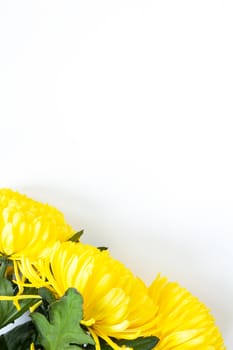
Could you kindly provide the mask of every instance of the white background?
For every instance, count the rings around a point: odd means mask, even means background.
[[[1,186],[17,189],[37,199],[53,204],[63,211],[70,222],[77,229],[84,228],[86,233],[84,240],[93,244],[109,246],[113,254],[149,283],[159,271],[188,288],[211,308],[228,346],[232,346],[233,324],[233,279],[232,275],[233,217],[232,119],[233,113],[233,2],[225,0],[167,1],[128,0],[84,1],[17,1],[0,1],[0,146],[1,153],[0,178]]]

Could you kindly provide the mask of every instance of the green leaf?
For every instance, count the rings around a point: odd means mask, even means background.
[[[30,348],[30,344],[34,341],[36,336],[36,332],[34,326],[31,321],[30,321],[16,327],[10,331],[0,337],[0,349],[3,350],[29,350]]]
[[[0,349],[3,350],[9,350],[6,343],[3,335],[1,336],[0,337]]]
[[[11,265],[12,267],[12,262],[9,260],[8,259],[6,256],[0,256],[0,278],[4,278],[6,274],[7,267]]]
[[[131,347],[135,350],[142,350],[140,349],[147,350],[151,350],[156,346],[159,341],[159,339],[158,338],[154,336],[149,336],[151,337],[140,337],[134,340],[130,340],[124,341],[126,340],[121,340],[117,341],[117,344],[121,346],[124,345]]]
[[[16,309],[12,301],[0,300],[0,328],[2,328],[8,324],[9,323],[9,319],[16,310]],[[0,278],[0,295],[3,296],[13,296],[14,294],[13,287],[11,282],[5,278]]]
[[[74,242],[78,242],[79,241],[81,236],[83,235],[84,231],[85,230],[82,230],[78,232],[73,235],[69,240],[70,241]]]
[[[113,342],[120,346],[126,345],[125,346],[135,349],[133,350],[152,350],[156,346],[159,341],[158,337],[152,336],[148,336],[150,337],[140,337],[136,339],[132,340],[119,339],[111,338]],[[101,339],[100,340],[100,344],[101,350],[112,350],[112,347],[107,344],[106,342]],[[88,345],[85,350],[93,350],[95,349],[92,345]]]
[[[12,301],[9,302],[13,305],[13,307],[12,311],[8,313],[7,317],[5,319],[4,326],[5,326],[10,323],[12,323],[18,318],[24,314],[25,312],[29,310],[29,308],[38,302],[38,299],[24,299],[20,301],[19,302],[20,306],[20,310],[17,310]],[[34,288],[25,288],[23,294],[28,295],[36,295],[38,294],[36,289]]]
[[[74,288],[70,288],[60,300],[53,302],[50,306],[48,319],[43,315],[37,312],[31,314],[31,317],[38,332],[38,344],[42,345],[47,350],[66,350],[83,349],[78,345],[89,344],[94,344],[93,339],[81,328],[80,323],[82,316],[82,305],[83,301],[81,296]]]
[[[56,299],[52,292],[48,289],[44,287],[40,288],[38,290],[39,295],[42,297],[43,301],[45,301],[49,304],[51,304],[56,301]]]

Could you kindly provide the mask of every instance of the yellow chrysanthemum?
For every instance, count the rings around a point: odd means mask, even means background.
[[[65,222],[63,214],[53,207],[47,204],[43,204],[35,201],[21,194],[8,189],[0,189],[0,255],[8,258],[14,260],[21,258],[23,256],[27,256],[36,259],[45,256],[56,241],[64,241],[70,238],[74,233],[73,229]]]
[[[218,329],[215,325],[214,320],[206,306],[184,288],[180,287],[178,283],[168,282],[166,278],[163,278],[159,275],[149,288],[149,295],[151,296],[157,307],[156,320],[156,326],[154,329],[153,334],[159,337],[160,341],[156,347],[156,350],[209,350],[221,350],[225,349],[224,342]]]
[[[152,330],[155,326],[155,307],[153,302],[148,295],[147,289],[142,281],[137,278],[122,264],[118,261],[112,258],[107,251],[100,252],[97,248],[79,243],[68,242],[60,244],[60,247],[53,251],[50,260],[42,260],[32,265],[28,259],[23,259],[21,268],[23,273],[35,287],[46,287],[53,291],[57,298],[62,297],[68,288],[73,287],[77,289],[82,296],[84,301],[83,308],[84,313],[82,322],[88,329],[93,336],[96,342],[96,348],[100,350],[99,345],[98,337],[102,338],[114,349],[119,349],[119,347],[111,341],[110,337],[114,337],[120,339],[134,339],[140,336],[144,336],[151,335]]]

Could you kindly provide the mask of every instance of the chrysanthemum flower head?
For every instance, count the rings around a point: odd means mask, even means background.
[[[184,288],[181,287],[178,283],[170,282],[165,278],[161,278],[159,274],[149,288],[149,294],[157,306],[156,321],[156,325],[153,331],[153,334],[159,337],[160,340],[155,350],[224,350],[225,348],[223,340],[219,331],[215,324],[214,319],[205,305]]]
[[[73,229],[65,222],[63,214],[55,208],[47,204],[43,204],[33,200],[17,192],[15,192],[9,189],[0,189],[0,255],[14,260],[24,256],[32,257],[36,259],[39,257],[45,256],[56,241],[64,241],[70,238],[74,233]]]
[[[31,264],[28,258],[22,261],[22,272],[36,288],[45,286],[51,290],[58,298],[64,295],[67,289],[73,287],[77,289],[82,296],[84,301],[83,308],[83,325],[85,325],[93,336],[96,342],[96,348],[99,349],[99,336],[103,339],[114,349],[120,349],[117,345],[112,342],[111,337],[119,339],[134,339],[140,336],[146,336],[151,335],[152,330],[155,326],[155,306],[148,294],[147,289],[142,281],[137,278],[122,264],[118,261],[112,258],[107,251],[101,251],[93,246],[85,245],[81,243],[66,242],[59,245],[60,247],[54,250],[49,260]]]

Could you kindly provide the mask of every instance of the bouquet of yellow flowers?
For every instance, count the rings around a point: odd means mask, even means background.
[[[63,214],[50,205],[40,203],[9,189],[1,189],[0,194],[0,329],[11,323],[25,313],[29,315],[28,321],[0,335],[0,350],[73,350],[77,349],[96,350],[118,350],[122,349],[147,350],[221,350],[225,349],[224,342],[211,314],[204,304],[177,283],[172,282],[158,275],[149,287],[120,262],[112,257],[106,247],[96,247],[79,242],[82,232],[76,232],[65,220]]]

